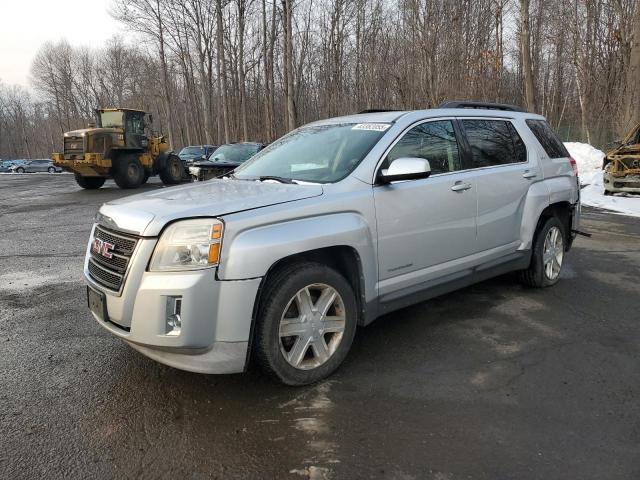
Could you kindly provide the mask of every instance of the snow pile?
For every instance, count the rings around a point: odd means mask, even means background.
[[[605,153],[588,144],[573,142],[567,142],[565,145],[571,156],[575,159],[577,163],[580,181],[583,187],[581,191],[581,204],[601,208],[628,215],[636,216],[640,216],[640,196],[605,196],[604,192],[602,172],[602,164]]]

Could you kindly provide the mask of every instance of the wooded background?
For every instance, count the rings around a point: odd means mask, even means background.
[[[100,49],[73,47],[64,41],[44,44],[32,64],[32,91],[0,83],[0,158],[40,158],[61,148],[62,132],[86,126],[97,107],[120,106],[143,109],[154,115],[154,129],[165,133],[176,150],[184,145],[248,140],[268,142],[300,125],[316,119],[373,109],[418,109],[434,107],[449,99],[470,99],[518,104],[546,116],[564,140],[585,141],[602,148],[640,120],[640,0],[133,0],[113,0],[111,14],[126,26],[127,35],[113,38]]]

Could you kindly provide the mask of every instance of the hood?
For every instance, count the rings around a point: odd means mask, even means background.
[[[108,202],[100,208],[99,221],[106,226],[146,236],[156,236],[168,222],[183,218],[219,216],[322,195],[323,190],[321,185],[293,185],[268,182],[248,181],[227,179],[221,180],[216,179],[205,182],[161,189]]]
[[[85,135],[100,133],[122,133],[122,129],[118,128],[100,128],[95,127],[91,128],[80,129],[76,130],[67,132],[63,135],[66,137],[77,137]]]

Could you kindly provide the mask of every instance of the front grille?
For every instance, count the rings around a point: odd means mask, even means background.
[[[230,173],[234,168],[216,167],[199,167],[201,168],[199,176],[199,180],[206,180],[218,177],[219,176]]]
[[[640,182],[614,182],[614,188],[640,188]]]
[[[64,137],[64,155],[84,155],[84,138],[79,136],[73,137]]]
[[[118,292],[122,286],[129,262],[139,239],[130,235],[109,230],[104,227],[96,225],[90,249],[90,256],[88,264],[88,268],[91,278],[99,284],[107,288]],[[108,252],[112,257],[110,258],[94,251],[94,242],[96,238],[102,241],[114,245]]]

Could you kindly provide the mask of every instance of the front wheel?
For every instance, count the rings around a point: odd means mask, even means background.
[[[21,167],[18,167],[16,170],[16,172],[21,174],[24,173],[25,173],[25,169]]]
[[[357,316],[357,304],[353,290],[345,278],[333,269],[319,263],[298,263],[278,270],[268,281],[262,296],[259,316],[257,320],[254,352],[257,363],[265,371],[287,385],[308,385],[329,376],[342,362],[350,349],[356,330]]]
[[[119,188],[126,189],[138,188],[142,183],[145,175],[144,169],[141,164],[136,155],[132,154],[128,154],[122,156],[116,160],[113,170],[113,177]]]
[[[78,174],[75,174],[75,179],[77,184],[81,187],[85,189],[97,189],[101,187],[105,182],[107,180],[103,177],[84,177]]]
[[[171,185],[180,183],[182,181],[184,168],[180,159],[177,155],[171,154],[167,158],[162,169],[158,172],[161,180],[164,184]]]
[[[539,288],[553,285],[558,282],[564,258],[565,248],[565,229],[561,221],[556,217],[550,217],[545,222],[535,237],[530,266],[521,272],[521,280],[526,286]]]

